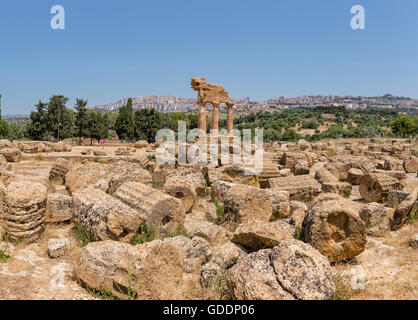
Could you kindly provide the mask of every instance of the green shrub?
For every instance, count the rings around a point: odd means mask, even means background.
[[[164,183],[163,183],[159,181],[153,181],[152,184],[152,188],[157,190],[161,190],[163,187]]]
[[[92,237],[89,231],[81,224],[77,222],[77,223],[73,226],[72,231],[75,236],[80,242],[83,245],[81,246],[85,246],[91,242],[92,242]]]
[[[8,261],[6,260],[8,260],[12,257],[10,255],[5,253],[1,248],[0,250],[0,263],[4,263]]]
[[[187,229],[182,225],[178,225],[177,229],[173,232],[168,233],[165,237],[165,238],[169,238],[179,236],[183,236],[187,238],[192,238],[192,235],[188,233]]]
[[[123,299],[126,297],[127,300],[136,300],[138,296],[138,292],[140,292],[141,286],[139,282],[137,282],[135,286],[134,284],[134,280],[131,272],[129,270],[128,273],[128,277],[127,286],[121,285],[117,283],[114,282],[114,288],[124,296]]]
[[[118,300],[117,297],[113,295],[112,291],[109,289],[105,288],[105,289],[99,291],[91,289],[88,289],[89,293],[98,298],[104,300]]]
[[[302,128],[305,129],[317,129],[318,127],[318,125],[316,121],[315,120],[312,120],[308,121],[304,121],[302,124]]]
[[[146,222],[140,227],[140,228],[137,234],[132,238],[131,243],[131,244],[136,245],[152,241],[155,239],[155,234],[151,229]]]
[[[408,219],[410,223],[414,223],[418,221],[418,215],[417,208],[418,210],[418,205],[416,202],[412,208],[410,212],[409,211]]]
[[[305,242],[305,226],[303,223],[300,228],[296,228],[295,235],[295,239],[299,240],[300,241]]]
[[[207,171],[204,175],[205,182],[206,188],[210,187],[211,185],[208,173]]]
[[[4,251],[8,250],[7,249],[7,242],[8,242],[7,238],[5,238],[5,242],[6,244],[1,245],[0,248],[0,263],[4,263],[12,257]],[[0,234],[0,242],[3,238],[3,235]]]
[[[352,295],[353,295],[353,291],[350,286],[345,283],[344,280],[338,277],[334,277],[335,291],[333,297],[331,297],[331,300],[349,300]]]
[[[4,120],[0,119],[0,138],[8,138],[10,134],[10,128],[8,123]]]
[[[218,218],[222,218],[224,213],[224,211],[223,206],[219,204],[218,200],[216,199],[217,198],[213,199],[214,204],[216,208],[216,213]]]

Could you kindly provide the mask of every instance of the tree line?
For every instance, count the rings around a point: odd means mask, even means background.
[[[330,107],[324,106],[320,106],[312,109],[304,108],[296,108],[279,111],[270,112],[266,111],[260,111],[238,116],[234,119],[234,126],[239,130],[247,129],[264,128],[264,141],[297,141],[300,139],[305,139],[309,141],[318,141],[324,139],[336,139],[342,136],[350,138],[368,138],[377,137],[382,135],[386,137],[402,137],[406,138],[415,137],[418,133],[418,116],[413,112],[409,115],[402,115],[395,110],[391,109],[382,109],[348,110],[343,106],[336,106]],[[313,133],[302,133],[304,129],[312,129]]]
[[[53,95],[47,103],[40,101],[35,105],[36,110],[31,112],[29,122],[25,124],[9,123],[3,120],[0,121],[0,137],[20,140],[25,139],[45,141],[56,141],[68,138],[76,138],[81,145],[83,138],[100,141],[102,139],[110,139],[117,135],[120,140],[127,142],[141,140],[153,142],[158,129],[169,128],[176,131],[177,127],[177,121],[181,120],[186,122],[187,128],[192,129],[197,127],[197,114],[187,114],[179,112],[167,114],[162,113],[154,109],[143,109],[133,112],[132,99],[128,99],[127,104],[120,108],[119,112],[108,112],[104,113],[87,108],[88,100],[77,99],[74,108],[67,107],[69,99],[61,95]]]
[[[198,117],[196,113],[184,113],[180,112],[170,113],[162,113],[154,109],[141,109],[133,112],[132,103],[132,99],[129,98],[126,105],[120,108],[118,115],[116,119],[114,128],[120,140],[125,141],[132,141],[145,140],[149,142],[154,142],[158,130],[168,128],[177,131],[178,127],[178,121],[185,121],[187,129],[191,130],[198,127]]]
[[[9,123],[0,119],[0,137],[20,140],[25,139],[55,141],[67,138],[76,138],[81,145],[84,138],[94,140],[109,139],[117,135],[120,140],[127,142],[141,140],[154,142],[157,131],[164,128],[169,128],[176,132],[179,121],[185,121],[188,130],[196,128],[198,124],[197,113],[185,113],[181,112],[167,113],[162,113],[154,109],[143,109],[133,112],[132,99],[128,99],[126,105],[121,107],[118,112],[108,112],[104,113],[87,108],[87,100],[77,99],[73,108],[67,107],[69,99],[61,95],[53,95],[46,104],[40,100],[35,106],[36,110],[30,113],[30,120],[27,124]],[[302,138],[311,141],[317,141],[328,138],[334,139],[344,136],[351,138],[373,137],[383,135],[387,137],[415,137],[418,133],[418,118],[417,114],[407,115],[401,115],[396,110],[388,109],[347,110],[343,107],[317,107],[313,109],[299,108],[271,112],[263,111],[236,116],[234,120],[234,126],[237,130],[264,128],[264,141],[297,141]],[[220,128],[226,128],[226,118],[219,121]],[[301,129],[311,129],[314,134],[302,134]]]

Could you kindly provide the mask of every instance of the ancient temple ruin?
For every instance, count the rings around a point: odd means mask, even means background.
[[[213,109],[212,122],[212,130],[219,130],[219,105],[224,102],[227,106],[227,131],[231,134],[233,127],[233,104],[230,99],[228,93],[221,84],[210,84],[206,82],[206,78],[192,78],[191,82],[191,86],[194,90],[198,92],[198,128],[206,132],[207,127],[206,120],[206,108],[208,103],[212,104]]]

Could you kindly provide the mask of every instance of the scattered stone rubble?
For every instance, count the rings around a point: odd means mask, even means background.
[[[142,141],[116,149],[115,156],[108,164],[68,157],[61,153],[72,149],[71,143],[14,143],[0,139],[0,230],[13,241],[22,239],[34,241],[41,236],[46,225],[52,229],[56,223],[82,226],[93,241],[80,249],[79,257],[73,261],[74,277],[82,286],[97,292],[107,292],[120,299],[187,299],[194,295],[203,298],[286,300],[302,299],[317,300],[331,299],[336,291],[333,275],[334,265],[351,263],[364,252],[372,239],[384,237],[393,230],[399,230],[411,221],[416,221],[418,206],[418,161],[415,155],[418,148],[404,140],[373,142],[323,141],[312,144],[301,139],[298,143],[265,143],[266,158],[262,162],[266,166],[259,175],[249,175],[244,165],[159,165],[151,156],[159,145]],[[48,162],[50,170],[46,181],[38,182],[32,177],[24,180],[15,168],[25,156],[43,152],[59,152],[59,158]],[[67,258],[73,242],[67,236],[47,239],[46,254],[53,260]],[[111,156],[100,148],[90,147],[90,153]],[[417,247],[417,234],[406,243],[413,248]],[[140,241],[143,230],[148,230],[150,238]],[[202,117],[199,124],[206,126]]]
[[[73,194],[73,205],[75,220],[82,224],[90,233],[95,241],[110,240],[119,240],[123,242],[129,242],[135,235],[143,223],[144,220],[140,212],[131,208],[103,191],[91,188],[87,188],[78,191]]]
[[[90,243],[84,249],[75,267],[75,276],[87,286],[98,291],[110,290],[112,294],[122,299],[134,298],[139,299],[180,299],[184,268],[182,256],[177,247],[165,241],[157,240],[136,246],[115,241],[103,241]]]
[[[185,212],[182,204],[180,200],[160,191],[147,186],[138,182],[126,182],[117,189],[114,196],[132,209],[132,211],[137,213],[137,215],[142,217],[155,232],[167,233],[176,231],[175,230],[180,226],[184,224]]]
[[[70,244],[70,243],[69,239],[63,238],[65,239],[49,239],[48,244],[47,252],[49,257],[52,258],[58,258],[64,255]]]
[[[339,262],[353,257],[364,251],[366,240],[366,232],[365,225],[356,211],[351,207],[349,202],[337,195],[323,194],[316,199],[305,218],[304,224],[305,236],[305,241],[317,249],[332,262]]]
[[[386,174],[382,173],[371,173],[363,176],[360,182],[360,194],[366,201],[371,202],[378,202],[382,201],[387,200],[388,196],[390,190],[402,190],[403,187],[399,180]]]

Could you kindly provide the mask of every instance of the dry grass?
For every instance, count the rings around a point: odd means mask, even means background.
[[[229,279],[227,270],[221,268],[215,276],[209,286],[205,289],[203,294],[199,299],[208,300],[233,300],[234,298],[232,283]]]
[[[363,290],[355,291],[351,290],[350,284],[346,282],[348,288],[341,284],[340,279],[336,278],[336,283],[338,290],[335,298],[355,300],[395,300],[399,299],[412,300],[418,300],[418,269],[417,265],[418,257],[418,250],[409,246],[409,241],[414,234],[418,232],[418,222],[412,224],[406,225],[398,231],[394,232],[386,232],[384,238],[379,238],[369,237],[365,252],[356,257],[352,262],[345,264],[338,264],[332,268],[341,276],[345,275],[344,280],[350,276],[350,270],[354,265],[358,265],[362,266],[365,272],[365,286]]]
[[[167,234],[164,238],[169,238],[179,236],[183,236],[190,239],[192,238],[192,234],[190,234],[186,228],[182,225],[178,225],[177,229],[174,231]]]
[[[335,292],[331,300],[350,300],[350,299],[353,295],[355,293],[351,286],[345,282],[342,278],[338,276],[334,276],[333,279],[335,286]]]

